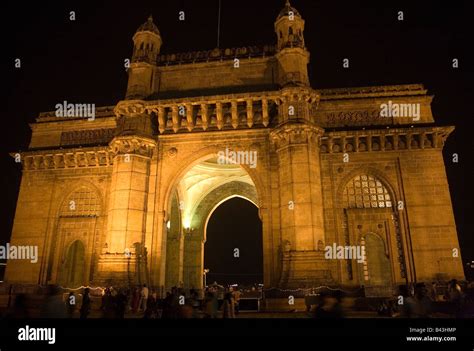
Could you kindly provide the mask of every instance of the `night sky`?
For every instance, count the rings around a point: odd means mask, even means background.
[[[2,82],[6,88],[2,105],[2,130],[0,163],[2,198],[1,203],[0,242],[9,241],[20,180],[20,168],[7,153],[27,148],[30,136],[29,125],[40,112],[54,110],[54,105],[65,100],[72,102],[94,103],[98,106],[115,104],[124,97],[127,79],[123,61],[132,54],[132,35],[151,13],[163,37],[162,53],[212,49],[216,46],[218,0],[184,1],[156,1],[96,1],[88,3],[83,1],[45,2],[10,2],[2,4],[1,23],[3,27]],[[473,43],[470,13],[465,1],[379,1],[375,4],[359,1],[336,1],[292,0],[293,4],[306,21],[305,40],[311,55],[309,70],[313,88],[326,88],[421,83],[435,96],[432,106],[435,119],[439,125],[455,125],[456,129],[445,146],[444,154],[464,263],[474,260],[473,201],[473,162],[474,138],[470,136],[473,116],[473,61],[469,49]],[[285,1],[222,0],[220,47],[228,47],[275,43],[273,23]],[[350,69],[342,69],[342,58],[350,58]],[[459,153],[459,163],[453,164],[450,159],[453,152]],[[16,57],[22,60],[22,69],[13,68]],[[451,63],[453,58],[458,58],[460,67],[453,70]],[[404,11],[404,22],[397,21],[398,10]],[[76,21],[69,21],[69,11],[76,11]],[[185,21],[178,21],[178,13],[185,10]],[[245,209],[236,205],[234,214]],[[227,226],[230,222],[223,220],[222,225]],[[472,271],[465,271],[472,278]]]
[[[252,285],[258,283],[263,283],[263,249],[262,224],[258,216],[258,208],[247,200],[236,197],[223,202],[212,214],[207,225],[206,239],[204,255],[204,268],[210,270],[207,276],[207,283],[212,284],[215,280],[220,284],[237,284]],[[225,228],[221,223],[226,223]]]

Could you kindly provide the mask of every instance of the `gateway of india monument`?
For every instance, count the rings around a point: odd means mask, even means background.
[[[133,286],[144,283],[163,290],[179,285],[185,288],[203,289],[206,228],[210,215],[223,202],[238,195],[256,205],[262,225],[264,287],[288,289],[328,286],[366,289],[384,295],[400,284],[464,277],[457,233],[442,152],[443,146],[454,127],[436,125],[431,108],[432,98],[422,84],[331,89],[312,89],[308,75],[309,53],[305,45],[305,22],[302,15],[287,1],[274,22],[275,44],[168,54],[159,53],[166,42],[151,17],[134,33],[125,98],[112,106],[92,107],[93,115],[68,114],[70,109],[41,113],[31,125],[32,135],[28,150],[12,155],[21,157],[22,177],[10,245],[38,246],[38,261],[8,260],[5,283],[32,285],[58,284],[64,287],[97,286]]]

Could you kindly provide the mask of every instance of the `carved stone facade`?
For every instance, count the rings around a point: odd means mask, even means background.
[[[146,282],[152,286],[168,288],[178,284],[201,289],[203,282],[203,257],[207,221],[217,205],[233,196],[242,197],[257,205],[262,223],[264,279],[265,287],[297,288],[323,285],[360,287],[379,292],[407,282],[428,281],[438,278],[463,278],[461,259],[452,255],[459,246],[441,148],[454,127],[435,126],[430,106],[432,99],[422,85],[409,85],[319,90],[310,88],[307,69],[309,54],[304,45],[304,20],[288,2],[275,21],[277,44],[260,49],[254,47],[179,54],[160,55],[162,38],[151,17],[134,35],[134,53],[130,69],[126,99],[113,106],[97,108],[96,119],[58,118],[51,112],[41,114],[32,126],[33,133],[29,150],[21,153],[23,174],[12,236],[12,245],[38,245],[40,254],[39,264],[12,261],[7,264],[6,281],[36,284],[57,283],[68,285],[138,284]],[[325,255],[326,247],[334,244],[366,246],[367,257],[364,262],[348,259],[328,259]],[[389,103],[409,104],[420,108],[417,116],[381,117],[381,105]],[[256,164],[222,164],[215,160],[226,150],[245,153],[256,152]]]

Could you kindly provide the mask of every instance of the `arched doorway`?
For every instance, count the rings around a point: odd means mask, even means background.
[[[195,164],[179,177],[171,193],[164,230],[166,234],[165,238],[166,252],[164,256],[165,287],[166,291],[175,285],[187,289],[202,289],[204,281],[204,270],[205,248],[207,223],[211,215],[217,207],[228,199],[236,197],[245,198],[244,202],[254,211],[253,216],[258,218],[258,229],[262,241],[262,225],[260,218],[259,198],[257,193],[257,189],[245,165],[230,163],[221,163],[217,157],[210,156]],[[260,257],[264,255],[265,248],[261,248]]]
[[[67,265],[70,265],[78,260],[81,262],[80,273],[71,275],[80,276],[80,285],[87,284],[94,279],[95,270],[95,266],[101,241],[100,236],[103,219],[101,216],[102,201],[97,190],[88,185],[81,185],[68,194],[62,202],[60,207],[56,230],[51,240],[51,249],[47,274],[47,281],[57,283],[66,286],[73,283],[75,279],[68,278],[70,270]]]
[[[389,287],[392,283],[392,276],[390,259],[386,253],[384,241],[381,237],[373,233],[368,233],[362,238],[361,243],[365,248],[365,259],[363,263],[363,269],[359,270],[361,275],[360,279],[361,285],[365,285],[377,287]]]
[[[206,277],[208,284],[216,282],[222,285],[236,284],[243,285],[263,284],[263,257],[262,224],[258,214],[258,209],[252,202],[240,197],[232,197],[219,204],[210,215],[205,229],[206,233],[206,239],[204,249],[204,268],[209,270]]]
[[[361,172],[345,181],[342,196],[342,209],[341,213],[343,231],[340,240],[346,245],[359,245],[365,248],[365,262],[354,262],[354,260],[344,260],[340,262],[342,277],[348,284],[357,284],[364,287],[366,296],[390,296],[396,285],[406,280],[404,245],[399,224],[399,216],[395,194],[389,185],[378,176],[365,172]]]
[[[76,239],[69,247],[63,264],[62,271],[62,277],[61,282],[63,286],[68,287],[80,287],[84,282],[85,260],[85,248],[82,242]]]

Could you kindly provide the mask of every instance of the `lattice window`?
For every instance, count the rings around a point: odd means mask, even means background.
[[[98,216],[100,212],[100,201],[95,191],[87,187],[81,187],[72,193],[64,202],[61,208],[60,216],[65,217],[92,216]]]
[[[369,175],[359,175],[348,182],[344,190],[343,198],[346,208],[379,208],[392,207],[392,201],[386,187],[377,179]]]

